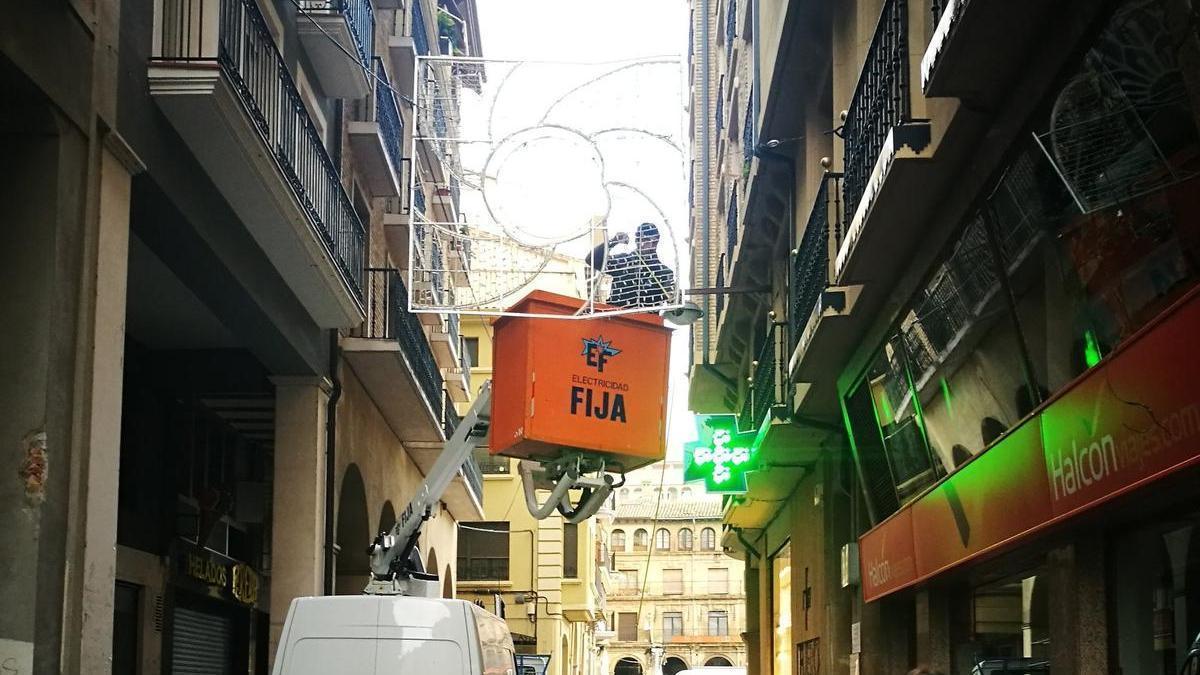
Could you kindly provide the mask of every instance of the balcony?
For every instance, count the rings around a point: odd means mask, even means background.
[[[351,327],[361,322],[365,232],[313,122],[254,0],[163,0],[158,10],[161,21],[148,70],[150,93],[208,175],[318,325],[328,328]]]
[[[1044,71],[1048,78],[1059,71],[1052,63],[1074,50],[1081,33],[1089,30],[1098,13],[1106,11],[1105,3],[1097,3],[1091,0],[1065,0],[1061,2],[1045,2],[1041,0],[936,0],[931,7],[932,34],[920,64],[921,86],[927,96],[968,98],[987,109],[1012,93],[1011,82],[1037,74],[1031,71]],[[1028,68],[1029,63],[1038,63],[1037,69]]]
[[[370,77],[374,47],[375,18],[370,0],[300,0],[301,10],[297,18],[297,32],[321,90],[329,97],[355,99],[367,96],[371,92]],[[357,56],[357,60],[350,58],[347,54]]]
[[[466,354],[462,347],[460,331],[460,317],[456,314],[445,314],[440,326],[433,328],[431,343],[434,349],[435,357],[441,365],[447,392],[453,402],[467,402],[471,395],[469,373],[469,367],[465,366]]]
[[[405,186],[402,178],[404,125],[382,61],[376,57],[374,61],[376,77],[372,99],[357,106],[362,110],[359,121],[351,121],[348,125],[349,140],[356,162],[360,165],[368,188],[374,197],[399,197]]]
[[[424,17],[425,13],[423,0],[413,0],[411,12],[407,13],[407,26],[405,12],[397,12],[395,16],[396,24],[394,34],[388,39],[388,48],[397,76],[397,88],[405,95],[414,95],[415,89],[414,80],[416,56],[429,56],[429,29]]]
[[[793,408],[807,416],[829,419],[837,415],[835,381],[846,358],[857,343],[848,320],[861,290],[860,286],[830,286],[829,275],[833,254],[840,246],[844,233],[844,212],[842,206],[841,174],[827,172],[821,182],[798,247],[791,252],[791,267],[789,285],[789,356],[788,371],[796,387]]]
[[[342,349],[348,363],[376,404],[388,425],[395,433],[422,472],[428,472],[460,420],[443,387],[443,380],[422,326],[416,316],[407,310],[407,291],[400,273],[393,269],[367,269],[368,307],[367,318],[355,336],[343,340]],[[447,492],[447,504],[457,519],[482,519],[481,501],[482,489],[474,489],[470,484],[478,474],[478,464],[464,467]]]

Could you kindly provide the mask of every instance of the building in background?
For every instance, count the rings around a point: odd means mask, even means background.
[[[726,555],[721,542],[721,498],[704,494],[702,488],[681,484],[682,466],[670,460],[631,473],[617,495],[615,514],[608,536],[608,553],[613,577],[608,603],[608,623],[616,632],[608,648],[611,668],[605,675],[635,675],[654,672],[656,664],[667,675],[702,666],[745,666],[746,649],[743,637],[746,611],[742,561]]]
[[[19,478],[0,487],[0,509],[12,518],[0,555],[4,561],[0,593],[8,610],[0,620],[5,664],[24,672],[167,672],[187,667],[204,672],[265,672],[292,597],[360,591],[368,577],[366,546],[406,506],[458,420],[453,404],[469,399],[455,318],[407,312],[404,272],[411,215],[424,209],[456,210],[448,168],[406,156],[415,120],[412,81],[415,54],[482,52],[472,1],[157,0],[141,3],[94,0],[12,8],[0,30],[0,132],[5,140],[3,195],[10,209],[1,247],[9,282],[0,293],[0,314],[12,328],[4,354],[0,456]],[[473,461],[463,467],[421,540],[421,563],[442,575],[445,596],[454,594],[455,522],[482,518],[482,480]],[[470,264],[459,252],[430,250],[448,270]],[[415,163],[422,174],[411,204],[406,189]],[[454,124],[454,99],[448,98],[444,118]],[[443,285],[450,273],[416,282]]]
[[[908,0],[693,0],[693,285],[723,287],[695,329],[690,404],[694,412],[736,414],[742,429],[759,431],[761,471],[750,475],[748,493],[725,502],[723,542],[746,560],[750,672],[779,675],[845,672],[894,674],[922,664],[941,672],[1176,673],[1200,630],[1199,425],[1193,381],[1200,369],[1190,338],[1200,326],[1200,189],[1200,40],[1193,6],[1171,0],[1037,2]]]

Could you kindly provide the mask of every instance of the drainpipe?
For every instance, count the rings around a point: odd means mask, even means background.
[[[712,114],[710,96],[710,0],[700,0],[703,15],[701,48],[702,72],[702,107],[704,118],[702,137],[702,243],[703,258],[702,275],[702,285],[706,288],[711,286],[710,273],[711,257],[710,214],[710,124],[712,124]],[[703,342],[703,364],[709,364],[710,327],[712,317],[706,317],[702,324]],[[707,297],[705,303],[705,311],[709,310]]]
[[[340,360],[339,334],[337,329],[330,329],[329,334],[329,371],[331,383],[331,390],[327,404],[325,474],[325,512],[323,590],[323,595],[332,595],[334,591],[335,556],[336,552],[334,503],[336,462],[335,463],[337,406],[342,392],[341,382],[338,376],[338,368]]]
[[[760,51],[758,46],[761,45],[759,0],[749,0],[751,5],[752,21],[752,41],[750,45],[753,54],[752,63],[753,70],[752,74],[753,84],[751,94],[751,103],[754,116],[751,126],[751,147],[757,147],[759,136],[758,122],[760,114],[761,88],[760,73]]]

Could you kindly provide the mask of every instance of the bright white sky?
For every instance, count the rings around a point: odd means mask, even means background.
[[[686,59],[689,30],[689,9],[685,0],[606,0],[602,2],[585,2],[581,0],[476,0],[480,19],[480,31],[484,58],[492,59],[595,62],[619,61],[656,56],[675,56]],[[688,328],[676,329],[673,339],[670,374],[670,405],[668,435],[668,456],[675,460],[682,458],[682,444],[696,437],[687,405]],[[687,112],[680,101],[680,128],[685,128]],[[686,269],[678,269],[678,279],[685,284],[690,277]],[[678,237],[685,236],[687,224],[679,223],[674,234]]]

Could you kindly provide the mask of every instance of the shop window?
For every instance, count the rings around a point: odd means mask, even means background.
[[[967,640],[954,645],[955,672],[1015,673],[1038,675],[1050,672],[1049,651],[1050,634],[1047,578],[1041,569],[1023,575],[974,589],[971,594],[971,623]]]
[[[689,528],[682,528],[678,534],[678,548],[682,551],[690,551],[693,547],[693,531]]]
[[[895,487],[879,428],[874,415],[869,383],[864,381],[858,385],[844,401],[845,418],[848,422],[852,449],[862,480],[864,496],[873,523],[878,523],[899,508]]]
[[[711,551],[715,550],[716,544],[716,540],[715,529],[707,527],[701,530],[700,535],[700,549],[703,551]]]
[[[610,539],[611,545],[613,552],[624,552],[626,547],[626,536],[623,530],[618,529],[612,531]]]
[[[773,650],[775,654],[774,675],[792,675],[792,641],[791,596],[791,564],[790,542],[780,549],[771,559],[772,585],[772,609],[774,621]]]
[[[459,525],[457,567],[459,580],[465,581],[488,580],[509,580],[509,523],[502,521],[486,521]]]
[[[909,338],[913,333],[910,325],[909,331],[885,344],[868,372],[867,382],[874,408],[874,415],[882,433],[883,443],[894,486],[900,501],[904,502],[915,496],[937,478],[933,457],[926,442],[920,418],[921,408],[909,379],[909,357],[917,353],[917,348],[909,343]]]
[[[1200,572],[1200,512],[1193,512],[1185,516],[1134,531],[1118,538],[1112,548],[1114,589],[1109,597],[1114,606],[1112,636],[1121,672],[1149,675],[1172,675],[1193,667],[1198,658],[1189,656],[1193,651],[1200,652]]]
[[[684,593],[683,584],[683,569],[663,569],[663,595],[680,595]]]

